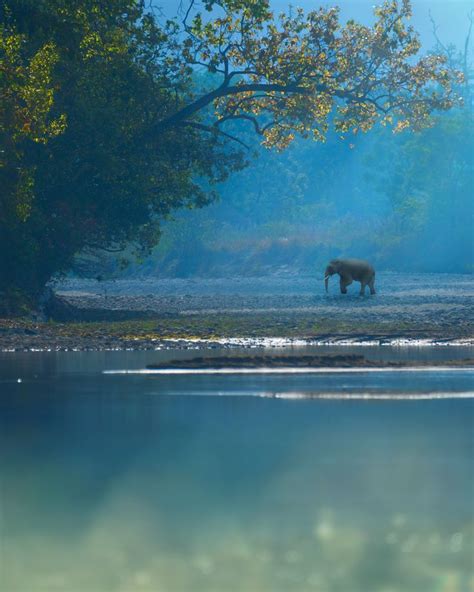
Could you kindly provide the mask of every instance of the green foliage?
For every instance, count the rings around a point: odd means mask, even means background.
[[[411,16],[410,1],[388,0],[375,9],[376,22],[371,28],[351,21],[341,26],[338,8],[322,8],[305,14],[302,8],[274,18],[266,2],[261,3],[261,10],[257,10],[255,1],[207,2],[207,8],[217,5],[222,9],[215,18],[189,10],[184,21],[184,37],[181,56],[187,65],[201,68],[218,75],[219,84],[211,90],[206,89],[188,98],[185,106],[159,124],[157,129],[176,124],[195,125],[195,115],[209,105],[214,108],[209,118],[216,133],[222,131],[228,123],[238,119],[248,121],[262,137],[264,145],[283,149],[291,143],[297,134],[323,141],[331,124],[340,134],[366,132],[378,122],[384,125],[393,125],[396,132],[407,128],[420,129],[428,125],[433,110],[447,110],[459,101],[451,86],[461,81],[461,74],[448,67],[444,55],[433,54],[416,59],[420,44],[417,33],[406,23]]]
[[[377,189],[388,197],[393,212],[385,221],[379,233],[378,241],[381,259],[405,259],[412,267],[433,271],[439,270],[472,272],[474,260],[474,203],[472,197],[474,182],[474,120],[471,112],[465,108],[439,118],[434,126],[420,134],[402,137],[396,145],[385,136],[375,145],[374,156],[377,160],[379,174],[372,173]]]
[[[34,195],[34,166],[28,163],[25,154],[28,144],[33,143],[45,144],[48,140],[62,133],[65,127],[65,118],[63,114],[55,118],[51,116],[54,97],[54,90],[52,82],[52,70],[58,59],[58,53],[53,43],[46,43],[29,56],[25,50],[25,36],[10,31],[4,26],[0,26],[0,183],[3,189],[0,201],[0,211],[4,218],[12,215],[24,223],[30,214]]]
[[[215,198],[210,186],[242,163],[240,155],[209,137],[202,138],[197,130],[170,129],[158,136],[148,134],[149,124],[166,116],[176,105],[175,89],[168,78],[170,74],[156,56],[165,51],[168,35],[144,10],[143,5],[132,0],[113,1],[75,0],[17,0],[5,3],[1,15],[0,78],[0,293],[11,293],[11,287],[36,299],[50,276],[71,268],[76,252],[100,249],[118,250],[133,242],[136,251],[148,251],[160,236],[159,224],[176,207],[201,207]]]
[[[380,198],[364,180],[364,159],[373,145],[373,137],[369,135],[358,138],[355,147],[341,141],[337,135],[330,133],[325,144],[297,140],[283,153],[275,154],[262,147],[246,169],[236,173],[218,188],[223,199],[198,212],[177,213],[174,220],[164,225],[162,239],[150,258],[130,273],[141,273],[179,275],[219,275],[260,274],[286,266],[289,270],[310,273],[326,264],[329,258],[341,254],[367,256],[375,238],[374,228],[379,224],[386,198]],[[249,133],[242,136],[250,144],[252,139]]]
[[[474,183],[474,127],[470,110],[463,109],[439,116],[432,127],[420,133],[408,133],[395,136],[388,130],[373,131],[357,139],[352,147],[331,134],[324,145],[297,141],[283,153],[275,155],[266,150],[246,169],[233,175],[220,189],[222,201],[199,212],[177,215],[177,221],[164,225],[161,244],[137,272],[188,275],[260,274],[286,267],[293,272],[313,273],[334,256],[357,256],[369,258],[381,270],[472,272],[474,260],[474,203],[471,196]]]

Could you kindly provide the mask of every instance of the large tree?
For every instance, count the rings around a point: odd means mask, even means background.
[[[162,53],[168,51],[171,31],[161,27],[133,0],[16,0],[3,6],[0,47],[0,291],[5,308],[33,304],[52,274],[69,269],[77,253],[84,250],[105,249],[116,251],[131,243],[142,249],[150,248],[159,238],[159,222],[174,208],[203,206],[214,197],[209,185],[223,179],[229,171],[239,166],[241,157],[212,138],[202,138],[197,130],[170,129],[165,135],[147,135],[150,125],[173,112],[176,104],[176,85],[170,81]],[[183,79],[180,91],[190,82]]]
[[[340,133],[367,131],[378,121],[385,125],[394,124],[397,131],[407,128],[419,129],[426,126],[433,111],[450,109],[457,100],[452,91],[452,86],[462,76],[447,66],[446,55],[432,54],[414,59],[421,47],[416,31],[406,23],[411,17],[410,0],[388,0],[375,10],[375,22],[371,28],[350,20],[344,27],[339,21],[338,8],[321,9],[307,13],[300,9],[274,17],[266,1],[234,0],[208,1],[204,3],[210,12],[217,4],[222,12],[216,19],[193,11],[195,0],[191,0],[182,22],[182,42],[176,46],[175,63],[176,70],[191,77],[196,67],[216,75],[210,88],[196,88],[194,84],[186,86],[192,93],[181,95],[181,102],[175,112],[151,126],[150,133],[161,133],[172,126],[188,126],[221,133],[229,123],[237,119],[248,121],[263,138],[266,145],[284,148],[294,137],[295,133],[323,140],[331,122]],[[204,125],[198,119],[205,111],[208,116]]]
[[[132,241],[138,248],[149,249],[159,238],[159,224],[174,208],[202,206],[213,198],[212,185],[242,164],[242,137],[235,137],[234,121],[243,120],[262,137],[264,145],[284,149],[297,133],[323,141],[330,124],[343,136],[369,129],[378,121],[399,130],[427,126],[432,111],[449,109],[456,100],[451,85],[458,75],[448,68],[442,56],[432,55],[414,60],[420,46],[415,32],[405,23],[410,16],[409,2],[386,2],[377,10],[372,28],[351,21],[342,27],[336,8],[274,18],[266,1],[238,0],[205,1],[205,13],[197,11],[192,0],[175,19],[165,21],[139,0],[4,0],[0,9],[0,290],[4,296],[36,298],[52,274],[69,269],[76,254],[85,249],[121,249]]]

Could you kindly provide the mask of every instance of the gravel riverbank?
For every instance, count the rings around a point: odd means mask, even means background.
[[[470,275],[436,274],[404,274],[387,272],[377,274],[376,296],[358,297],[358,283],[350,286],[348,295],[339,295],[336,279],[332,283],[328,296],[324,293],[322,277],[276,276],[254,278],[182,279],[159,279],[123,280],[99,283],[93,280],[69,280],[57,287],[57,293],[63,305],[58,311],[55,322],[37,322],[31,319],[0,320],[0,350],[65,349],[152,349],[164,347],[255,345],[286,345],[304,343],[447,344],[474,344],[474,278]]]

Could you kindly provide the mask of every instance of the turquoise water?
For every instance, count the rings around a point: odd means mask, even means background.
[[[397,400],[402,394],[454,394],[473,392],[473,371],[401,373],[259,376],[212,375],[164,376],[102,374],[103,370],[138,369],[159,358],[196,355],[192,351],[101,354],[5,354],[0,357],[0,591],[7,592],[65,591],[248,592],[466,592],[474,590],[473,555],[474,494],[473,469],[474,399]],[[311,397],[322,393],[394,396],[389,400],[334,400],[274,398],[297,393]],[[465,352],[443,349],[429,355],[466,357]],[[397,357],[415,354],[398,351]]]

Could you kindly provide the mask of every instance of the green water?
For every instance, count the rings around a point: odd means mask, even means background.
[[[474,589],[473,558],[474,489],[472,464],[474,407],[473,399],[356,401],[290,400],[251,396],[269,390],[309,392],[334,388],[344,380],[345,392],[411,392],[416,390],[465,392],[473,377],[466,371],[445,376],[407,376],[281,377],[209,376],[165,377],[102,375],[99,367],[124,367],[125,357],[105,358],[96,353],[68,359],[42,353],[33,359],[10,354],[1,358],[2,379],[0,383],[0,591],[5,592],[61,591],[66,592],[198,592],[468,592]],[[142,365],[143,357],[136,364],[128,353],[126,367]]]

